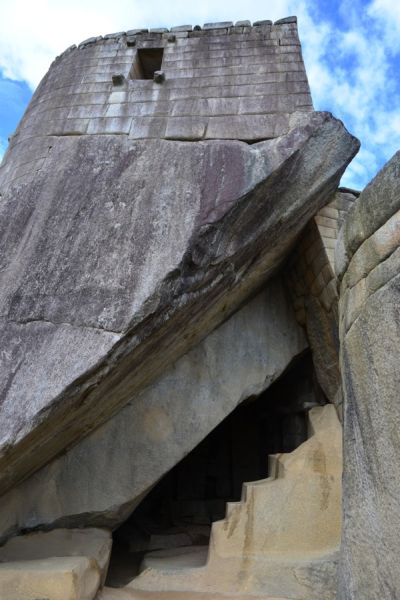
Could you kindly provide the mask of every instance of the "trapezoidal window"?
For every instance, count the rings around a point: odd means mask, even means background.
[[[164,48],[142,48],[137,50],[136,58],[133,64],[130,75],[131,79],[154,79],[154,72],[161,70]]]

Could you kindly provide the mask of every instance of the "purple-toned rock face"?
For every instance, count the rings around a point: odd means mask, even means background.
[[[7,340],[2,357],[1,428],[3,466],[1,484],[4,490],[111,416],[139,390],[234,311],[238,305],[275,272],[308,219],[328,198],[359,145],[338,122],[326,113],[295,116],[294,130],[286,137],[250,146],[236,141],[187,143],[158,140],[133,141],[121,136],[58,137],[49,139],[49,154],[30,183],[4,185],[1,207],[2,254],[3,260],[1,280],[2,339]]]

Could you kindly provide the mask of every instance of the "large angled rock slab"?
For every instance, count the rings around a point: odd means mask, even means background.
[[[358,148],[358,142],[329,113],[292,114],[293,128],[286,136],[251,146],[235,141],[186,143],[161,140],[133,141],[121,136],[49,137],[49,154],[30,182],[0,187],[2,195],[0,218],[1,246],[0,304],[3,338],[11,342],[3,348],[1,368],[0,491],[5,491],[106,420],[167,367],[225,319],[277,269],[307,221],[330,198],[344,170]],[[65,357],[65,326],[74,341],[74,355],[66,363],[61,382],[51,365]],[[98,346],[93,350],[93,329],[98,333]],[[18,328],[18,344],[14,345],[14,328]]]
[[[400,597],[400,574],[398,566],[400,551],[400,441],[399,436],[400,406],[399,402],[400,376],[399,364],[400,342],[400,153],[397,153],[368,186],[356,202],[345,229],[342,246],[338,248],[338,264],[344,267],[339,306],[340,311],[341,360],[344,397],[344,463],[343,512],[344,524],[340,576],[339,599],[354,600],[361,598],[376,598],[387,600]]]
[[[251,396],[259,394],[278,378],[295,357],[307,348],[306,337],[297,322],[281,281],[274,279],[268,283],[265,289],[174,364],[156,381],[134,397],[131,402],[110,420],[66,452],[0,498],[0,539],[18,531],[35,527],[96,525],[101,526],[114,526],[123,521],[157,480],[185,456],[242,401]]]

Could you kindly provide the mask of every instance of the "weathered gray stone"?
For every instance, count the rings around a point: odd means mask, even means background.
[[[400,209],[400,199],[398,189],[398,182],[400,178],[400,150],[383,168],[365,189],[362,193],[363,201],[356,201],[341,230],[336,251],[336,269],[339,277],[342,277],[353,255],[363,242],[368,238],[396,212]],[[386,200],[377,202],[376,196],[378,188],[380,196]]]
[[[161,133],[165,138],[165,134],[167,125],[167,118],[159,117],[137,117],[133,118],[130,133],[130,138],[135,139],[150,138],[159,139]]]
[[[344,475],[344,525],[341,567],[341,579],[340,598],[348,600],[363,597],[375,597],[387,600],[397,597],[400,589],[400,579],[397,563],[400,547],[400,516],[396,500],[399,496],[400,464],[398,433],[399,412],[398,393],[400,382],[398,362],[400,331],[400,277],[398,276],[369,298],[361,314],[351,328],[342,343],[342,373],[345,394],[344,417],[345,470]]]
[[[131,47],[136,47],[137,41],[136,37],[132,35],[126,37],[126,43],[128,47],[133,48]]]
[[[131,35],[136,35],[144,33],[148,33],[150,31],[146,28],[141,28],[143,29],[133,29],[126,32],[127,37],[128,36]]]
[[[225,319],[279,267],[305,223],[333,192],[345,167],[358,148],[358,142],[327,112],[298,116],[298,126],[286,136],[251,146],[237,142],[206,142],[192,145],[165,141],[134,142],[125,136],[60,137],[52,139],[52,149],[40,170],[32,177],[29,187],[15,185],[1,190],[2,267],[0,300],[3,317],[3,339],[9,339],[2,356],[1,425],[1,490],[13,485],[113,415],[167,367]],[[63,368],[60,382],[49,367],[65,359],[65,332],[75,335],[75,350]],[[97,334],[102,343],[92,351],[92,340]],[[42,334],[38,352],[37,330]]]
[[[123,36],[126,35],[124,31],[120,31],[120,32],[113,33],[104,35],[103,38],[105,40],[112,39],[110,40],[117,39],[118,39]]]
[[[260,20],[253,23],[253,26],[257,27],[260,26],[268,25],[272,25],[272,21],[270,20]]]
[[[125,76],[122,74],[115,74],[117,75],[112,75],[112,82],[114,86],[122,86],[125,82]]]
[[[103,117],[101,118],[94,118],[90,119],[87,129],[87,133],[91,135],[118,134],[129,134],[132,122],[132,118],[128,117]]]
[[[70,527],[84,524],[115,525],[124,520],[137,502],[161,476],[177,463],[244,399],[260,393],[279,376],[295,356],[304,351],[307,345],[302,329],[298,326],[280,281],[270,282],[264,291],[182,358],[158,380],[137,396],[126,407],[94,433],[8,494],[0,498],[0,535],[16,530],[60,523]]]
[[[341,290],[340,308],[341,328],[341,361],[344,397],[344,524],[340,572],[339,599],[354,600],[361,598],[393,599],[400,595],[400,573],[398,567],[398,558],[400,551],[400,514],[398,500],[400,496],[400,448],[399,435],[400,407],[399,403],[400,375],[398,360],[400,349],[400,258],[399,242],[400,222],[400,153],[397,153],[374,179],[356,201],[345,223],[342,243],[347,252],[341,267],[345,269]]]
[[[187,141],[202,140],[205,134],[207,126],[207,118],[200,119],[197,117],[186,116],[174,117],[173,116],[168,119],[165,135],[166,139],[175,140],[185,140]]]
[[[92,44],[94,44],[102,39],[102,36],[95,36],[97,37],[92,37],[85,40],[80,43],[78,47],[80,49]]]
[[[327,398],[334,403],[336,395],[341,384],[338,356],[339,352],[339,344],[337,328],[337,324],[330,313],[323,307],[318,299],[311,295],[307,298],[306,307],[306,320],[307,334],[313,353],[313,359],[319,383]]]
[[[159,84],[164,82],[165,78],[165,74],[164,71],[155,71],[154,74],[154,81]]]
[[[225,22],[205,23],[203,26],[203,30],[207,30],[222,29],[234,26],[232,21],[228,21],[226,22]]]
[[[297,23],[297,17],[295,16],[288,16],[290,17],[283,18],[278,20],[274,22],[274,25],[280,25],[284,24]]]
[[[184,25],[180,26],[176,26],[172,27],[170,31],[173,32],[185,32],[192,31],[192,25]]]
[[[251,22],[248,20],[240,20],[242,21],[238,21],[235,23],[235,27],[249,27],[251,26]]]
[[[289,114],[285,113],[277,115],[264,114],[248,115],[218,116],[213,116],[209,118],[207,130],[205,135],[206,139],[230,139],[233,133],[236,139],[242,140],[246,139],[255,141],[265,139],[272,139],[280,136],[284,136],[289,130]]]
[[[152,33],[160,34],[161,33],[168,33],[169,31],[169,29],[167,28],[151,28],[149,31],[150,35]]]

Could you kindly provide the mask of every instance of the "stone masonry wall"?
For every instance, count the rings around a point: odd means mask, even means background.
[[[336,405],[340,418],[342,413],[342,395],[340,389],[339,349],[338,330],[338,285],[334,262],[336,245],[339,231],[349,210],[356,198],[351,192],[337,192],[329,204],[322,208],[308,224],[288,264],[287,277],[288,286],[291,292],[297,321],[306,328],[313,354],[318,380],[327,398]]]
[[[91,39],[69,49],[57,58],[38,88],[14,136],[2,167],[4,183],[9,176],[14,180],[39,170],[51,148],[48,136],[104,134],[122,134],[134,139],[147,138],[161,138],[177,140],[226,139],[254,141],[276,137],[287,133],[290,127],[290,114],[312,110],[312,102],[302,57],[295,16],[274,23],[265,20],[251,27],[250,22],[207,24],[200,30],[187,26],[157,30],[135,30]],[[133,79],[138,50],[163,48],[162,70],[166,78],[161,84],[149,79]],[[7,164],[13,162],[13,173],[7,173]]]

